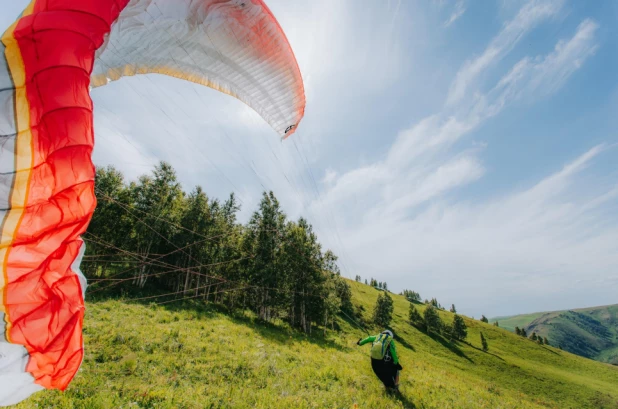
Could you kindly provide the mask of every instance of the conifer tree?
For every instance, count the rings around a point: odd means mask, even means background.
[[[414,301],[419,302],[421,299],[420,294],[414,291],[408,290],[404,290],[402,294],[404,296],[410,301]]]
[[[483,351],[487,352],[488,350],[488,345],[487,341],[482,332],[481,331],[480,335],[482,347]]]
[[[490,321],[483,315],[482,314],[482,318],[479,320],[485,323],[487,323]]]
[[[453,303],[450,309],[450,312],[453,313],[455,313],[456,315],[457,311],[456,308],[454,304]]]
[[[467,336],[467,327],[462,317],[456,314],[455,314],[453,322],[451,331],[451,335],[454,339],[459,340],[464,340]]]
[[[421,326],[424,322],[423,318],[415,307],[414,304],[410,303],[409,310],[409,320],[410,324],[417,327]]]
[[[393,309],[393,301],[388,293],[380,293],[377,300],[374,308],[373,319],[374,323],[382,327],[389,327],[392,317]]]
[[[442,322],[439,316],[435,307],[432,304],[428,304],[424,312],[424,321],[426,329],[428,333],[439,333],[442,327]]]
[[[259,206],[259,210],[255,212],[249,223],[249,235],[248,239],[252,241],[252,251],[254,255],[252,262],[248,270],[248,283],[256,287],[253,293],[253,302],[260,319],[268,321],[275,317],[277,310],[285,304],[285,298],[291,294],[274,290],[284,287],[284,283],[289,281],[281,267],[284,239],[282,232],[286,232],[288,239],[297,240],[300,233],[297,226],[288,226],[286,230],[285,216],[281,209],[278,201],[272,192],[268,193],[264,192]],[[294,247],[299,243],[290,244],[290,256],[287,261],[285,272],[293,271],[299,273],[300,266],[293,263],[302,263],[302,259],[305,252]],[[298,311],[294,311],[293,317],[305,313]],[[307,323],[303,321],[302,326],[306,328]],[[303,288],[304,283],[298,285]]]
[[[230,309],[251,309],[264,321],[286,316],[292,325],[309,333],[314,324],[329,326],[340,311],[357,312],[351,301],[351,291],[336,265],[336,257],[330,250],[324,253],[311,226],[302,218],[295,222],[288,222],[273,192],[265,192],[259,206],[248,223],[242,224],[236,220],[240,207],[233,193],[225,202],[209,198],[198,185],[188,195],[183,191],[173,167],[161,161],[151,174],[142,176],[133,182],[125,182],[122,173],[112,168],[96,168],[95,191],[99,205],[87,231],[98,241],[86,237],[86,258],[83,263],[83,271],[87,278],[105,278],[130,272],[127,280],[122,280],[109,291],[129,294],[133,288],[141,294],[176,293],[179,299],[188,298],[225,305]],[[134,253],[146,259],[161,260],[156,263],[143,263],[128,271],[127,263],[134,263]],[[113,247],[103,246],[98,240]],[[358,283],[363,279],[357,274]],[[110,255],[104,259],[101,254]]]

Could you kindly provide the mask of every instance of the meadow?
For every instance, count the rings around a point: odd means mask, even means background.
[[[253,409],[282,408],[572,408],[618,409],[618,367],[579,357],[550,346],[542,346],[495,326],[466,318],[468,337],[466,342],[453,343],[439,336],[430,336],[407,323],[409,303],[403,296],[392,295],[394,301],[393,328],[402,365],[400,395],[388,395],[371,370],[368,346],[357,347],[356,340],[380,329],[376,328],[363,329],[356,321],[341,316],[336,330],[314,329],[311,335],[305,335],[281,322],[264,323],[248,312],[230,315],[221,307],[188,301],[163,305],[133,303],[129,300],[101,300],[88,303],[85,324],[85,356],[82,368],[66,392],[50,391],[39,392],[15,408],[249,408]],[[357,282],[351,282],[354,304],[364,306],[367,321],[379,291]],[[481,330],[488,341],[490,350],[483,352],[480,341]],[[452,319],[452,313],[440,311],[441,318],[449,323]],[[422,312],[425,306],[418,303],[417,308]]]

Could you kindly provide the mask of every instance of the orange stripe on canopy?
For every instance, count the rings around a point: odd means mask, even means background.
[[[7,341],[24,346],[30,355],[26,370],[32,374],[36,382],[44,387],[65,390],[77,371],[83,359],[82,325],[84,312],[83,291],[79,275],[71,268],[83,245],[80,236],[86,229],[96,204],[94,193],[94,168],[91,159],[94,141],[92,121],[92,104],[88,88],[96,50],[103,44],[104,37],[128,0],[38,0],[33,2],[14,26],[3,37],[9,69],[14,82],[17,131],[15,153],[16,165],[8,212],[2,226],[2,251],[4,286],[2,301],[5,314]]]

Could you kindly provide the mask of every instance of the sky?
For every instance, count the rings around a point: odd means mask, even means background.
[[[267,0],[295,51],[305,83],[307,101],[306,114],[295,134],[283,142],[256,113],[236,99],[204,87],[158,75],[125,78],[91,92],[95,107],[95,165],[115,165],[130,180],[150,171],[160,159],[173,164],[186,191],[200,184],[210,196],[225,199],[232,191],[242,200],[241,221],[249,219],[265,189],[274,191],[289,218],[305,217],[313,224],[321,242],[339,256],[342,275],[385,281],[394,293],[408,288],[475,318],[618,303],[618,3],[610,0],[592,2],[498,0],[490,3],[465,0]],[[7,28],[27,4],[27,0],[0,0],[0,25]]]

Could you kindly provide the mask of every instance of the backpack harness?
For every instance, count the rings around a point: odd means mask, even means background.
[[[371,358],[374,359],[384,360],[385,362],[389,362],[392,358],[390,354],[390,346],[392,339],[388,334],[381,333],[373,343],[371,349]]]

